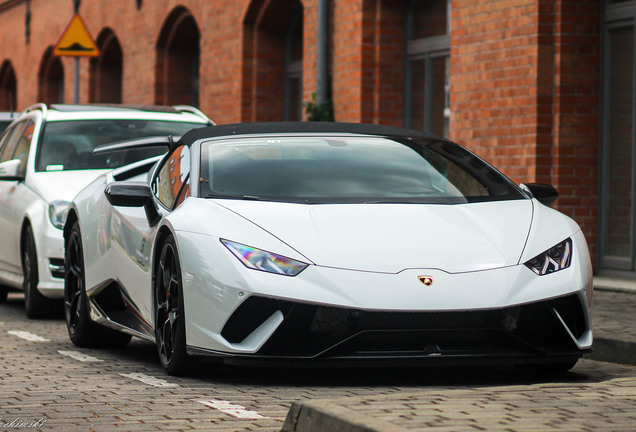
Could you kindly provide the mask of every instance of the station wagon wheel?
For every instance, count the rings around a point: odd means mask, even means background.
[[[38,270],[36,247],[31,227],[27,226],[24,232],[21,257],[23,274],[23,288],[25,299],[25,303],[26,315],[30,318],[46,318],[54,315],[60,305],[54,300],[47,298],[38,291],[37,286],[39,281]]]
[[[172,375],[181,375],[187,372],[192,365],[192,360],[186,352],[185,333],[185,313],[184,308],[181,272],[175,240],[173,236],[169,234],[161,248],[160,256],[155,270],[154,281],[155,315],[155,335],[158,352],[161,364]]]
[[[3,286],[0,286],[0,302],[5,302],[7,298],[8,294],[8,288]]]

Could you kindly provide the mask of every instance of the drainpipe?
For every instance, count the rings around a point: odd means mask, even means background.
[[[317,76],[316,99],[317,106],[323,104],[326,100],[328,96],[328,74],[329,64],[328,59],[329,37],[329,0],[318,0],[318,35],[317,58]]]

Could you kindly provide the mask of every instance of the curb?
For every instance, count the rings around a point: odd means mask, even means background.
[[[353,432],[407,432],[407,429],[369,415],[360,414],[335,403],[336,401],[317,400],[313,401],[294,402],[288,413],[282,428],[281,432]]]
[[[607,291],[622,292],[636,294],[636,281],[632,280],[606,277],[598,276],[593,277],[593,286],[595,290]]]
[[[604,338],[595,337],[593,343],[593,352],[584,356],[585,358],[597,361],[600,361],[630,365],[636,365],[636,343]]]

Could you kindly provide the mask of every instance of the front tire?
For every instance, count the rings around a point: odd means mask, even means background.
[[[59,301],[48,298],[41,294],[37,288],[39,280],[36,247],[31,227],[27,225],[23,239],[22,254],[23,286],[26,313],[27,317],[32,319],[47,318],[55,315],[56,310],[60,307]]]
[[[160,361],[162,365],[170,375],[182,375],[188,372],[193,364],[186,351],[185,322],[185,316],[183,296],[183,289],[180,265],[175,241],[173,236],[169,234],[161,248],[160,257],[155,270],[154,281],[155,325],[155,337]]]
[[[64,313],[69,337],[73,344],[79,347],[112,346],[125,346],[130,340],[132,336],[100,326],[90,320],[90,307],[85,288],[85,270],[83,258],[83,247],[79,224],[75,222],[71,229],[65,250],[65,276],[64,299]]]

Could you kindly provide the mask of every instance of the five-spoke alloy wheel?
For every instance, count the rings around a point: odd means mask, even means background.
[[[72,227],[69,234],[65,250],[65,277],[64,300],[64,310],[68,333],[71,340],[76,346],[84,347],[95,346],[124,346],[130,341],[131,336],[96,324],[90,320],[90,307],[85,287],[83,247],[79,224],[76,222]]]
[[[157,348],[162,366],[172,375],[181,375],[187,372],[191,366],[191,359],[186,352],[185,335],[185,316],[183,302],[181,271],[176,244],[173,236],[169,235],[161,246],[158,264],[155,271],[154,284],[155,310],[155,333]]]

